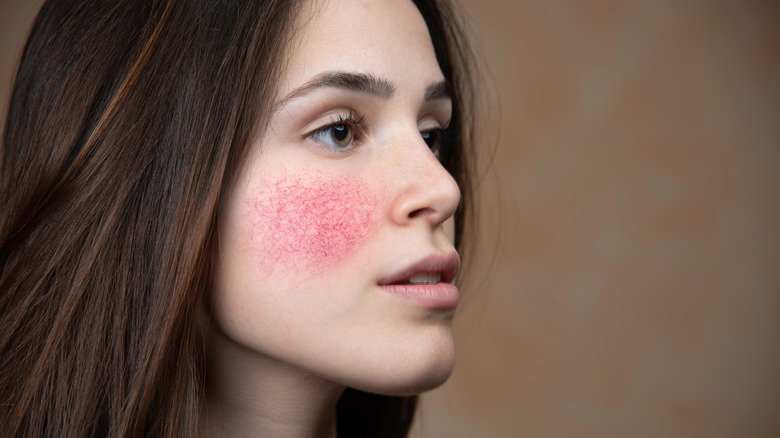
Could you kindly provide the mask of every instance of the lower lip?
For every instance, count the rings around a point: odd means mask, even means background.
[[[457,286],[449,283],[438,283],[436,284],[390,284],[381,286],[384,290],[392,294],[407,300],[415,302],[425,307],[433,309],[445,309],[449,310],[454,309],[458,306],[459,298],[459,292]]]

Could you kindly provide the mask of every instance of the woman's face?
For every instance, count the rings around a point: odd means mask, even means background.
[[[446,380],[455,362],[451,320],[458,302],[457,288],[451,284],[459,264],[453,245],[453,214],[459,201],[459,187],[435,157],[439,131],[450,122],[452,107],[424,20],[409,0],[334,0],[314,5],[302,14],[302,23],[267,131],[256,142],[220,218],[216,287],[212,304],[212,318],[220,341],[239,346],[250,362],[252,357],[290,366],[347,386],[387,394],[409,394],[431,388]]]

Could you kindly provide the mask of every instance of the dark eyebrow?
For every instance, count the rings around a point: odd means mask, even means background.
[[[396,91],[396,87],[391,81],[369,74],[338,71],[332,71],[319,74],[281,99],[275,107],[279,109],[291,100],[297,99],[322,88],[335,88],[374,96],[384,100],[391,98]],[[450,89],[446,80],[429,85],[426,89],[424,97],[425,101],[450,98]]]
[[[325,72],[317,75],[312,79],[300,87],[294,90],[286,96],[278,103],[277,108],[282,106],[291,100],[299,98],[321,88],[335,88],[374,96],[384,100],[389,99],[394,93],[396,88],[390,81],[368,74],[336,71],[334,72]]]
[[[424,101],[428,102],[428,101],[440,99],[450,99],[451,97],[450,89],[449,85],[446,81],[442,81],[437,83],[429,85],[426,89],[424,97]]]

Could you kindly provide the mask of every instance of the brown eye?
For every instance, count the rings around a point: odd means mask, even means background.
[[[348,115],[337,115],[336,119],[314,131],[309,136],[326,145],[333,151],[344,152],[350,151],[362,143],[363,136],[366,134],[363,123],[365,117],[351,110]]]
[[[336,147],[345,147],[349,146],[352,141],[354,135],[353,128],[349,125],[343,124],[339,124],[331,127],[331,136]]]
[[[350,147],[354,139],[354,125],[347,123],[338,123],[322,128],[312,135],[324,143],[337,149],[344,149]]]
[[[437,158],[441,158],[442,134],[441,130],[436,129],[438,130],[424,131],[420,133],[422,137],[424,142],[428,145],[429,148]]]

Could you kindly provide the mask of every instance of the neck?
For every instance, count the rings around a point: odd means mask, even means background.
[[[204,410],[200,420],[200,437],[236,437],[253,436],[335,438],[335,405],[344,388],[338,385],[307,373],[300,369],[260,355],[241,346],[228,339],[212,327],[207,342],[206,396]]]

